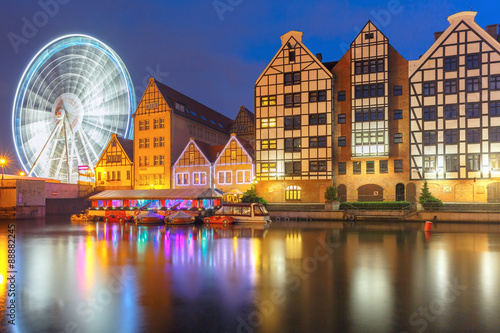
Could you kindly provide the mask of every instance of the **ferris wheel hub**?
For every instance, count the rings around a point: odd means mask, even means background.
[[[73,132],[77,132],[82,122],[84,111],[84,107],[80,100],[75,94],[71,93],[64,93],[59,96],[53,104],[52,108],[52,112],[57,120],[60,120],[66,117],[70,124]]]

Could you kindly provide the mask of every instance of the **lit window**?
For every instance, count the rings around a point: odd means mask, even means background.
[[[269,128],[276,127],[276,118],[262,118],[261,121],[261,128]]]
[[[434,156],[424,156],[424,171],[427,172],[435,172],[436,170],[436,157]]]
[[[275,150],[277,146],[276,144],[277,142],[276,138],[271,140],[262,140],[261,143],[261,150]]]
[[[261,166],[261,172],[264,173],[276,172],[276,163],[262,163]]]
[[[500,154],[496,153],[498,154],[490,154],[490,166],[491,170],[500,170]]]
[[[189,155],[189,162],[190,164],[194,164],[195,159],[195,155],[194,152],[190,152]]]
[[[176,178],[176,184],[180,186],[184,186],[189,185],[189,173],[177,173]]]
[[[218,174],[218,184],[222,184],[220,185],[227,184],[232,184],[232,171],[219,171]]]
[[[295,185],[291,185],[291,186],[286,187],[285,194],[285,199],[289,201],[300,201],[301,199],[301,187]]]
[[[249,170],[238,170],[236,171],[237,177],[237,181],[236,179],[237,184],[247,184],[251,183],[251,171]]]
[[[206,185],[206,173],[204,172],[194,172],[193,175],[193,185]]]
[[[276,104],[276,96],[274,95],[270,96],[262,96],[261,99],[261,106],[277,105]]]

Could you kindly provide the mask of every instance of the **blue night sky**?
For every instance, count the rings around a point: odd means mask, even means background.
[[[24,0],[3,0],[1,4],[0,38],[0,108],[4,121],[0,122],[0,153],[9,155],[12,161],[15,157],[11,126],[12,120],[12,106],[19,79],[32,57],[46,44],[59,36],[71,33],[88,34],[109,45],[121,58],[127,67],[136,89],[138,101],[151,74],[167,85],[234,119],[240,106],[244,105],[253,111],[253,88],[256,80],[280,47],[280,36],[293,29],[304,32],[303,42],[314,54],[322,52],[324,61],[338,60],[366,22],[371,19],[389,39],[392,46],[408,60],[418,59],[433,42],[433,33],[448,28],[447,16],[457,12],[472,9],[478,12],[476,22],[482,27],[500,22],[499,1],[429,1],[394,0],[386,1],[293,1],[207,0],[199,1],[61,0],[28,1]],[[47,23],[22,43],[14,47],[8,37],[10,33],[23,36],[22,29],[25,21],[33,22],[33,16],[44,10],[42,4],[57,2],[58,8],[50,15]],[[20,169],[14,161],[6,171],[12,173]]]

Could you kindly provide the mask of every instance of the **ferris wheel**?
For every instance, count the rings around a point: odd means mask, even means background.
[[[117,54],[109,47],[95,38],[83,35],[67,35],[54,40],[40,50],[27,67],[17,88],[13,109],[13,136],[18,159],[28,175],[76,183],[78,176],[78,166],[88,166],[92,169],[96,164],[114,133],[121,137],[128,138],[132,135],[131,115],[135,107],[135,96],[131,79],[125,66]]]

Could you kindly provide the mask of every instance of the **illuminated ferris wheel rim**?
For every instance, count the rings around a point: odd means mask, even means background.
[[[31,60],[25,69],[17,87],[13,105],[12,130],[16,153],[19,161],[23,169],[27,172],[30,170],[29,161],[25,160],[21,154],[27,154],[21,147],[23,141],[16,136],[21,136],[16,129],[16,121],[22,117],[23,108],[23,104],[33,78],[44,64],[48,60],[59,52],[67,48],[75,46],[88,46],[100,51],[107,56],[107,59],[111,60],[119,71],[119,75],[127,88],[126,91],[129,108],[129,116],[126,121],[126,125],[124,129],[124,137],[129,138],[132,133],[130,116],[135,106],[135,97],[132,82],[128,71],[123,62],[116,52],[107,45],[99,40],[91,36],[83,34],[67,34],[59,37],[51,41],[42,47]]]

